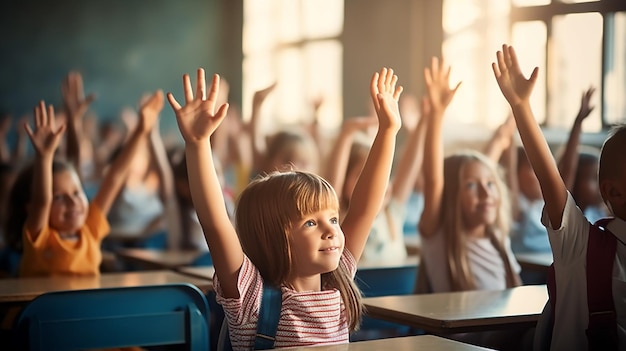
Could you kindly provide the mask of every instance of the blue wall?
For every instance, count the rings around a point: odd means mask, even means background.
[[[219,3],[209,0],[116,0],[94,1],[4,0],[0,17],[0,109],[7,111],[16,118],[25,113],[30,113],[38,99],[44,99],[57,107],[61,105],[60,84],[67,71],[78,70],[83,74],[86,93],[97,93],[97,99],[92,105],[92,109],[101,119],[114,118],[122,106],[135,106],[138,99],[144,92],[159,89],[173,92],[176,97],[182,97],[181,75],[186,72],[193,73],[197,67],[205,67],[209,74],[217,69],[220,42]],[[175,128],[175,120],[167,102],[160,122],[163,129]]]

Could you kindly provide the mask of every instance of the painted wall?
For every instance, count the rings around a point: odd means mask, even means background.
[[[34,105],[41,98],[57,106],[61,105],[60,83],[69,70],[78,70],[83,74],[86,93],[97,93],[97,99],[91,107],[100,119],[114,118],[123,106],[136,106],[137,99],[145,92],[160,89],[173,92],[177,97],[182,97],[181,75],[186,72],[194,73],[197,67],[205,67],[209,73],[219,69],[220,55],[220,5],[218,0],[154,0],[146,1],[132,0],[84,1],[76,0],[11,0],[5,1],[0,17],[0,108],[16,117],[31,112]],[[160,123],[164,130],[175,128],[175,119],[167,103]]]

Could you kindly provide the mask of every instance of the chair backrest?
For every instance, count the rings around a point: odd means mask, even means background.
[[[413,265],[406,265],[408,266],[361,268],[357,269],[355,280],[364,297],[372,297],[394,295],[403,295],[412,294],[415,286],[417,275],[417,266]],[[364,339],[404,335],[409,331],[408,327],[364,316],[362,320],[360,334],[367,335],[369,330],[393,330],[393,334],[388,336],[364,336]],[[354,340],[359,340],[359,336],[355,333]]]
[[[40,295],[25,307],[16,321],[15,330],[16,349],[43,350],[80,350],[84,349],[184,344],[188,350],[209,350],[209,331],[208,327],[209,309],[207,301],[203,293],[194,286],[182,283],[163,285],[52,292]]]
[[[417,276],[417,265],[408,265],[406,266],[370,268],[357,269],[355,280],[365,297],[372,297],[394,295],[401,295],[412,294],[415,284]]]

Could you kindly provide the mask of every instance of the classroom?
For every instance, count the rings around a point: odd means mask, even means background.
[[[299,350],[626,350],[626,41],[626,0],[182,0],[122,1],[10,1],[1,13],[0,98],[0,350],[238,350],[284,348]]]

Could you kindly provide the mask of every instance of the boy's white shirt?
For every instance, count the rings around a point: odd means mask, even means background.
[[[542,220],[547,229],[553,253],[556,274],[557,296],[555,320],[552,335],[551,350],[573,350],[586,349],[587,341],[585,331],[588,324],[587,290],[586,285],[586,253],[590,224],[576,204],[569,192],[564,210],[561,227],[553,230],[544,208]],[[617,218],[608,223],[607,228],[623,242],[618,241],[612,275],[613,279],[613,297],[617,315],[619,344],[622,349],[626,349],[626,244],[626,221]]]

